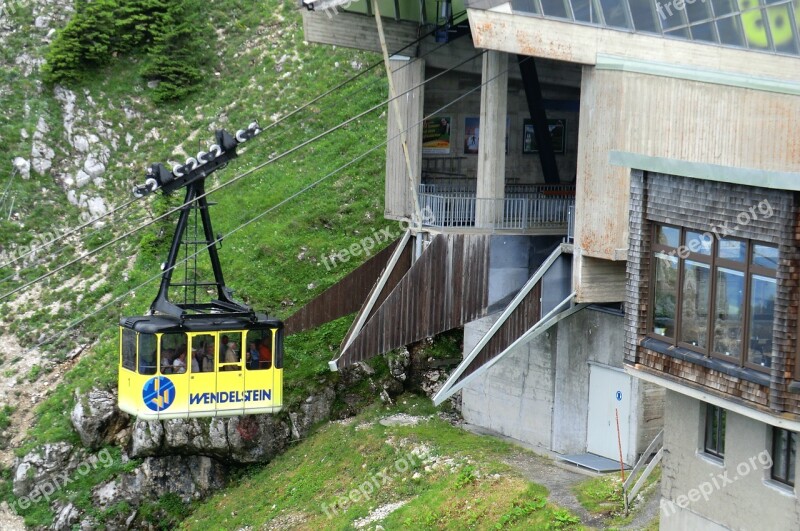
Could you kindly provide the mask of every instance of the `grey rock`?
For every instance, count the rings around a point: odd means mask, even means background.
[[[39,139],[34,139],[32,144],[31,159],[31,163],[34,170],[40,175],[44,175],[52,166],[52,160],[56,154],[53,149]]]
[[[46,444],[33,450],[23,457],[16,460],[14,468],[13,489],[14,495],[18,497],[27,496],[36,488],[48,483],[52,485],[59,484],[56,480],[65,474],[71,474],[78,466],[86,454],[84,450],[75,448],[66,442],[60,442],[51,444]]]
[[[23,179],[29,179],[30,177],[31,164],[28,160],[22,157],[15,157],[13,161],[13,165],[17,170],[20,174]]]
[[[90,449],[97,449],[113,440],[116,433],[122,429],[127,422],[127,418],[122,416],[116,405],[116,394],[111,392],[92,388],[83,398],[76,390],[76,404],[71,413],[71,421],[83,444]]]
[[[91,181],[92,177],[87,173],[83,170],[79,170],[75,177],[74,182],[75,180],[75,185],[79,188],[81,188],[88,184]]]
[[[395,356],[390,356],[388,359],[388,364],[392,377],[400,381],[405,381],[407,377],[407,373],[411,363],[411,358],[410,353],[406,350]]]
[[[288,425],[277,417],[272,415],[250,415],[239,417],[232,417],[227,420],[227,436],[230,446],[230,457],[238,463],[245,463],[268,462],[285,450],[290,440],[290,429]]]
[[[226,462],[237,463],[268,462],[287,447],[290,436],[290,430],[286,423],[271,415],[248,415],[250,416],[207,419],[174,419],[162,421],[135,421],[131,439],[131,455],[136,458],[153,456],[161,454],[196,455],[211,456]]]
[[[40,117],[37,122],[36,131],[34,134],[34,138],[36,138],[38,133],[40,139],[46,133],[50,132],[50,129],[43,117]]]
[[[84,153],[88,152],[90,146],[89,141],[87,137],[82,135],[75,135],[72,141],[72,145],[78,152]]]
[[[71,530],[75,524],[79,521],[80,516],[80,512],[71,502],[63,505],[57,502],[54,508],[55,518],[50,528],[55,531],[64,531]]]
[[[108,208],[105,202],[102,198],[98,196],[98,197],[89,198],[86,202],[86,206],[89,212],[93,218],[104,216],[108,212]]]
[[[155,500],[168,493],[176,494],[185,502],[202,498],[224,487],[227,481],[225,467],[213,458],[202,456],[166,456],[146,458],[134,471],[127,473],[94,488],[92,494],[93,505],[101,510],[125,500],[134,507],[139,506],[144,500]]]
[[[309,396],[306,400],[300,407],[299,411],[288,413],[292,424],[291,430],[293,439],[297,440],[305,437],[313,425],[330,418],[332,406],[336,395],[333,389],[329,388],[324,388],[319,394]]]
[[[91,154],[86,160],[83,167],[84,171],[93,178],[96,178],[102,176],[106,169],[105,165],[99,160],[93,156]]]
[[[154,421],[138,420],[134,423],[131,438],[131,452],[134,457],[153,455],[160,449],[163,443],[164,429],[163,424],[159,421]]]

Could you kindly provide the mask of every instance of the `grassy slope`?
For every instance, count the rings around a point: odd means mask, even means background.
[[[436,419],[414,428],[385,428],[375,424],[362,431],[351,425],[330,424],[266,468],[250,468],[238,484],[198,508],[184,526],[216,524],[220,529],[299,512],[301,527],[345,527],[383,502],[412,498],[409,504],[391,515],[385,523],[407,528],[482,527],[503,524],[520,528],[569,525],[571,515],[546,504],[544,490],[519,478],[497,460],[511,449],[490,439],[469,436]],[[190,154],[207,147],[217,126],[234,130],[259,117],[263,126],[274,113],[283,115],[358,71],[350,63],[371,64],[378,56],[303,43],[299,16],[293,3],[266,0],[245,3],[223,0],[206,5],[220,40],[208,44],[219,52],[214,71],[201,91],[179,103],[157,109],[148,101],[144,84],[136,74],[137,58],[124,58],[104,71],[89,74],[75,90],[80,107],[91,97],[100,104],[102,117],[132,135],[138,151],[122,142],[106,172],[109,204],[123,201],[149,161],[179,160],[172,150],[179,145]],[[320,262],[323,255],[348,247],[379,228],[398,230],[383,218],[383,150],[379,149],[362,161],[224,241],[222,258],[227,280],[240,299],[284,318],[359,264],[356,259],[328,271]],[[74,267],[50,281],[41,300],[74,304],[55,313],[30,303],[31,314],[11,323],[11,329],[29,343],[36,341],[44,325],[55,332],[102,303],[117,297],[155,275],[166,251],[173,221],[166,221],[102,253],[91,266]],[[385,139],[385,121],[381,110],[213,195],[215,230],[224,234]],[[69,339],[82,344],[97,341],[37,410],[37,419],[19,455],[42,443],[64,440],[78,442],[69,420],[76,389],[114,385],[116,377],[116,322],[119,316],[145,311],[158,285],[153,282],[85,322]],[[380,69],[364,76],[355,87],[323,101],[261,137],[212,180],[211,186],[224,182],[382,100],[387,90]],[[390,489],[381,489],[371,500],[351,505],[329,522],[319,504],[330,503],[370,473],[393,464],[398,453],[384,442],[389,435],[430,444],[433,454],[453,457],[457,469],[442,468],[412,480],[413,473],[397,478]],[[287,339],[286,399],[295,402],[321,381],[334,378],[325,366],[350,323],[345,317],[320,329]],[[26,228],[3,226],[2,237],[23,244],[32,233],[77,225],[78,212],[67,205],[59,188],[45,177],[14,185]],[[58,134],[61,110],[49,91],[38,92],[35,80],[13,75],[13,68],[4,77],[16,92],[1,98],[30,101],[30,114],[8,105],[2,137],[16,139],[21,126],[33,132],[38,115],[43,114]],[[153,211],[158,215],[181,200],[178,193],[171,198],[149,197],[113,227],[92,237],[85,248],[93,248],[133,225],[132,220]],[[85,478],[55,495],[102,519],[90,504],[90,488],[103,478]],[[110,280],[94,291],[81,289],[79,305],[74,290],[53,291],[73,277],[85,279],[98,275]],[[144,516],[162,509],[178,520],[185,510],[179,501],[169,496],[140,510]],[[49,525],[53,516],[47,503],[41,502],[22,512],[29,525]],[[137,462],[122,462],[119,452],[113,452],[115,463],[104,476],[132,468]],[[408,411],[431,413],[428,401],[409,400]],[[30,45],[22,32],[13,39],[12,48]],[[375,408],[356,423],[369,422],[384,412]],[[138,258],[130,270],[124,258],[136,251]],[[11,500],[7,475],[0,496]],[[137,111],[139,118],[125,118],[124,107]],[[45,269],[22,271],[28,280]],[[15,149],[23,155],[28,147],[21,140]],[[75,253],[69,249],[59,256],[60,263]],[[13,63],[14,54],[6,50],[5,64]],[[142,140],[155,129],[159,139]],[[30,12],[16,15],[30,24]],[[342,453],[342,447],[357,448],[360,452]],[[0,284],[4,292],[19,283]],[[56,146],[57,158],[69,148]],[[127,515],[128,507],[111,508]],[[103,263],[109,268],[99,275]]]
[[[303,43],[301,22],[294,3],[271,0],[245,3],[226,0],[207,4],[211,21],[219,30],[220,40],[212,45],[219,51],[219,61],[202,90],[182,102],[155,109],[145,96],[146,88],[135,72],[136,58],[123,58],[103,71],[89,74],[75,90],[79,107],[89,96],[104,104],[103,116],[133,135],[136,143],[155,128],[160,139],[142,142],[137,152],[122,142],[107,171],[110,205],[127,200],[131,185],[142,180],[142,170],[151,161],[179,160],[172,151],[179,144],[191,155],[213,142],[213,129],[221,126],[233,131],[258,118],[264,127],[272,114],[284,115],[359,71],[352,63],[368,65],[379,59],[375,55]],[[328,271],[320,262],[323,255],[346,248],[373,231],[390,225],[383,218],[383,150],[379,150],[243,230],[225,239],[221,253],[228,284],[237,290],[237,296],[259,309],[284,318],[358,265],[359,258]],[[224,234],[386,139],[382,109],[292,155],[267,166],[212,197],[215,231]],[[71,337],[83,344],[97,340],[96,344],[37,409],[37,419],[19,455],[42,443],[64,440],[78,442],[69,420],[75,390],[116,385],[116,324],[120,315],[143,313],[155,294],[158,282],[152,282],[83,323]],[[32,343],[46,324],[55,332],[105,302],[119,296],[157,274],[171,237],[173,218],[105,251],[92,265],[76,266],[49,282],[50,287],[63,285],[73,274],[82,279],[99,274],[100,264],[107,264],[108,283],[93,292],[80,290],[81,303],[53,315],[48,308],[32,308],[31,314],[12,323],[11,330]],[[212,179],[209,188],[232,178],[385,99],[386,80],[379,68],[363,76],[355,85],[336,93],[273,129],[240,151],[241,156]],[[311,332],[291,337],[286,342],[286,398],[290,403],[300,399],[318,380],[310,377],[334,378],[325,367],[350,323],[347,317]],[[35,177],[15,187],[23,219],[37,219],[34,233],[77,224],[77,212],[69,207],[54,182]],[[160,213],[180,202],[179,193],[170,198],[149,197],[128,217],[94,237],[88,248],[110,240],[112,232],[131,228],[131,220],[150,211]],[[53,124],[60,123],[60,109],[47,89],[35,99]],[[47,524],[52,516],[46,504],[40,503],[23,512],[29,524]],[[37,185],[53,197],[49,216],[37,216]],[[3,135],[18,135],[19,126],[33,132],[35,117],[20,115],[14,125],[3,129]],[[45,292],[42,302],[75,301],[76,292]],[[57,496],[77,500],[79,508],[90,509],[86,490],[61,493]],[[12,87],[30,97],[35,97],[34,82],[23,79]],[[136,251],[141,243],[133,270],[126,270],[127,256]],[[122,107],[135,109],[141,117],[126,120]],[[23,271],[23,278],[33,278],[44,269]],[[20,244],[30,235],[14,226]],[[1,286],[4,291],[19,284],[7,282]],[[62,261],[71,251],[59,255]]]
[[[152,112],[158,115],[142,121],[143,130],[158,122],[163,139],[129,154],[123,147],[116,157],[134,160],[138,171],[149,161],[174,159],[170,151],[198,128],[197,141],[184,143],[187,152],[193,152],[212,142],[208,121],[223,112],[229,116],[225,126],[230,129],[279,111],[285,114],[337,82],[356,73],[349,61],[373,62],[374,56],[304,44],[298,15],[291,6],[269,1],[245,5],[229,1],[212,4],[215,20],[228,22],[228,34],[221,48],[224,77],[212,77],[202,92],[187,100]],[[383,155],[380,150],[224,241],[221,254],[227,282],[245,302],[284,318],[358,264],[354,260],[329,271],[318,262],[323,254],[350,246],[364,234],[388,224],[383,218]],[[212,211],[216,232],[225,234],[260,213],[384,139],[385,122],[377,117],[379,112],[257,172],[211,196],[218,204]],[[116,321],[120,315],[141,313],[147,308],[158,286],[155,280],[82,325],[83,336],[100,338],[100,344],[66,377],[65,384],[41,408],[43,419],[32,433],[32,444],[72,437],[68,419],[73,389],[115,383]],[[280,153],[382,100],[387,90],[379,70],[365,75],[357,86],[320,102],[311,112],[306,111],[260,137],[213,180],[212,186],[230,179],[266,160],[271,153]],[[325,362],[349,323],[337,322],[316,332],[288,339],[286,384],[291,387],[294,379],[325,371]],[[171,237],[173,217],[145,232],[136,264],[126,280],[116,271],[108,288],[115,298],[157,274]],[[140,82],[125,64],[118,64],[84,82],[87,89],[103,93],[111,101],[128,98]],[[145,199],[157,214],[180,201],[180,192],[168,198],[157,196]],[[275,62],[284,54],[292,55],[296,49],[301,56],[300,61],[286,63],[282,71],[292,76],[276,82]],[[261,31],[261,43],[245,53],[249,38]],[[125,185],[142,180],[140,171],[135,176],[125,175]],[[205,117],[189,121],[188,115]],[[170,118],[182,114],[186,120]],[[83,312],[93,307],[85,303]]]
[[[522,450],[492,438],[469,434],[439,419],[429,400],[416,397],[404,397],[393,407],[375,406],[347,423],[333,423],[322,426],[304,442],[288,451],[266,467],[247,472],[235,486],[197,505],[182,525],[182,529],[256,529],[267,523],[277,528],[320,529],[351,529],[355,520],[365,517],[378,507],[402,501],[408,502],[379,522],[387,529],[575,529],[577,519],[567,511],[546,503],[546,488],[526,481],[502,461],[503,457]],[[397,413],[428,416],[427,420],[415,426],[382,426],[377,420]],[[407,456],[416,449],[434,458],[428,461]],[[348,497],[353,490],[371,482],[373,489],[362,487],[367,494]]]

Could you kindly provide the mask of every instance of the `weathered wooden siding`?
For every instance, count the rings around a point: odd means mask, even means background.
[[[323,11],[312,11],[302,10],[302,14],[305,40],[310,42],[340,46],[376,52],[382,52],[379,40],[374,17],[370,16],[339,12],[330,16]],[[418,38],[418,24],[410,22],[400,22],[388,20],[383,16],[384,31],[389,52],[394,53]],[[408,56],[416,56],[416,47],[410,47],[403,50],[402,54]]]
[[[392,219],[407,219],[414,210],[413,196],[405,156],[403,151],[401,131],[408,129],[406,137],[415,188],[421,181],[422,121],[423,115],[424,87],[420,86],[389,104],[387,120],[386,172],[385,187],[385,217]],[[401,94],[422,83],[425,75],[425,60],[406,61],[402,60],[390,60],[396,92]],[[398,124],[397,116],[391,105],[399,104],[402,124]]]
[[[573,282],[576,287],[576,301],[580,303],[609,303],[620,302],[625,299],[626,261],[614,261],[575,255],[574,267],[581,270],[577,273],[578,282],[574,281],[577,276],[573,276]]]
[[[541,319],[541,281],[539,281],[525,297],[514,311],[502,325],[474,359],[468,365],[458,379],[453,384],[454,386],[502,352]]]
[[[398,242],[394,242],[371,258],[352,272],[311,301],[294,314],[284,321],[285,331],[287,335],[316,327],[359,310],[375,284],[396,246]],[[410,266],[410,250],[407,249],[396,266],[385,289],[384,299]]]
[[[769,171],[800,171],[800,140],[794,132],[800,112],[800,97],[728,86],[614,70],[599,70],[585,66],[582,86],[577,179],[575,241],[581,254],[574,278],[579,302],[609,302],[607,285],[593,283],[593,277],[605,275],[609,270],[598,261],[585,260],[586,256],[611,260],[625,260],[628,243],[628,225],[630,169],[610,165],[608,152],[616,150],[686,161]],[[618,287],[624,280],[624,272],[618,267],[616,280],[604,279]],[[593,272],[592,267],[602,267],[604,271]]]
[[[391,293],[375,311],[339,359],[338,364],[341,368],[460,326],[485,314],[488,301],[489,235],[437,235]]]
[[[665,388],[643,380],[637,380],[640,390],[640,403],[638,423],[639,428],[638,435],[637,448],[639,453],[643,452],[660,431],[664,428],[664,413],[666,389]]]

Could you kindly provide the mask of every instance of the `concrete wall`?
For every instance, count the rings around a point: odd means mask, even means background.
[[[705,403],[672,391],[666,391],[664,425],[665,429],[660,530],[695,530],[744,529],[784,530],[800,528],[800,505],[796,492],[779,487],[769,479],[770,471],[761,464],[769,462],[764,453],[771,447],[771,428],[764,424],[728,411],[726,423],[725,458],[723,462],[708,457],[703,452],[704,439]],[[702,497],[702,489],[710,493]],[[796,471],[796,477],[800,477],[800,471]]]
[[[552,356],[541,354],[552,351],[556,334],[549,332],[516,349],[465,387],[462,392],[462,414],[466,422],[487,428],[532,445],[550,448],[554,377]],[[499,313],[467,324],[464,329],[464,349],[468,354],[495,321]]]
[[[618,368],[622,367],[623,321],[621,316],[587,308],[564,320],[536,339],[515,349],[465,387],[462,396],[463,416],[467,422],[491,429],[514,438],[564,454],[586,452],[590,362]],[[622,435],[627,438],[628,455],[623,456],[626,462],[632,463],[661,427],[661,399],[659,390],[645,388],[645,384],[634,379],[632,383],[630,419],[623,419],[623,425],[628,424],[631,431]],[[465,325],[464,351],[468,353],[496,319],[495,315]]]

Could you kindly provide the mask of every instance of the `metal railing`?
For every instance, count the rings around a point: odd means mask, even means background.
[[[623,494],[625,514],[628,514],[631,503],[642,488],[646,483],[648,477],[658,463],[660,462],[663,455],[663,428],[656,436],[639,459],[631,471],[628,477],[623,484]],[[642,471],[641,475],[637,474]],[[652,459],[649,459],[652,454]]]
[[[568,209],[567,218],[568,216],[567,238],[567,242],[570,243],[574,242],[575,224],[575,206],[571,205]]]
[[[555,228],[562,227],[567,228],[570,208],[574,206],[574,198],[569,196],[549,196],[538,194],[519,194],[501,199],[477,198],[474,192],[431,193],[429,187],[419,194],[420,208],[426,212],[426,225],[434,227],[469,227],[493,229],[508,229]]]
[[[505,197],[518,197],[536,195],[575,196],[575,184],[512,184],[510,183],[505,185],[505,189],[504,193]],[[418,193],[430,193],[447,194],[455,192],[459,193],[470,192],[475,194],[476,190],[476,183],[475,179],[458,178],[425,178],[419,186]]]

